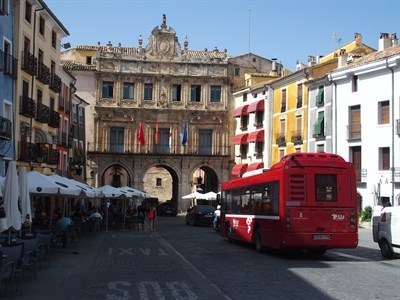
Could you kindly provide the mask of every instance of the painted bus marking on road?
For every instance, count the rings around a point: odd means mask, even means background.
[[[137,283],[137,291],[139,295],[140,300],[151,300],[149,299],[165,300],[166,298],[163,292],[163,289],[159,282],[153,281],[142,281]],[[132,292],[132,284],[128,281],[116,281],[108,283],[108,287],[109,293],[107,293],[106,298],[108,300],[121,300],[138,299],[137,297],[132,297],[131,293]],[[199,298],[194,292],[190,290],[189,286],[185,282],[174,281],[170,282],[166,282],[165,286],[169,295],[178,300],[195,300]]]

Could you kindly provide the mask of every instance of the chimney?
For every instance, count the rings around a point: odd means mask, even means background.
[[[309,66],[313,66],[315,63],[315,57],[310,55],[308,57],[308,64]]]
[[[341,68],[347,66],[348,62],[348,54],[347,54],[345,49],[340,49],[338,60],[338,68]]]
[[[361,33],[354,33],[355,36],[356,46],[361,46],[362,44],[362,37]]]
[[[394,46],[398,45],[398,41],[396,33],[393,33],[391,36],[392,47],[393,46]]]
[[[381,33],[379,41],[379,51],[382,51],[390,47],[391,45],[391,41],[389,37],[388,33]]]

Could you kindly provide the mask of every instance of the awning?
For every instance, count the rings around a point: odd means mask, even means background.
[[[247,139],[249,134],[247,133],[242,134],[236,135],[233,139],[233,144],[237,145],[238,144],[246,144],[248,143]]]
[[[250,164],[247,169],[247,172],[252,171],[259,169],[265,168],[264,167],[264,163],[262,162],[257,162]]]
[[[259,131],[251,132],[249,135],[247,139],[247,142],[264,142],[264,130],[257,130]]]
[[[247,171],[248,165],[249,164],[237,164],[233,167],[232,171],[232,175],[237,176],[241,176]]]
[[[239,117],[243,115],[248,115],[248,109],[249,105],[244,105],[244,106],[236,108],[234,111],[233,117],[234,116],[235,117]]]
[[[248,113],[252,113],[258,111],[264,111],[264,100],[260,100],[255,102],[254,102],[250,104],[247,111]]]

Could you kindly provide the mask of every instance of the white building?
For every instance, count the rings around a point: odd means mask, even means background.
[[[383,204],[389,202],[393,205],[399,205],[400,189],[400,141],[399,110],[400,88],[400,47],[397,43],[397,39],[394,33],[390,39],[387,33],[382,33],[379,43],[379,50],[358,59],[350,57],[344,52],[339,58],[339,68],[327,76],[333,83],[333,119],[332,133],[333,149],[337,149],[337,153],[354,164],[356,170],[357,188],[360,198],[360,209],[378,204]]]

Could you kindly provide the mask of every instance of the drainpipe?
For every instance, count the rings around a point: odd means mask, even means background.
[[[327,78],[329,82],[333,84],[334,86],[334,114],[335,112],[334,120],[334,124],[335,126],[334,131],[335,129],[334,138],[335,149],[332,149],[336,155],[337,153],[337,86],[336,82],[332,80],[332,75],[330,74],[328,74]]]
[[[391,72],[391,113],[392,133],[391,139],[392,145],[391,156],[391,176],[392,190],[391,201],[392,205],[394,205],[395,182],[395,172],[394,161],[395,157],[394,152],[394,136],[395,132],[394,107],[394,70],[390,67],[389,66],[388,59],[386,59],[386,68],[390,70]]]
[[[35,46],[36,36],[36,26],[37,12],[40,11],[44,10],[44,6],[40,8],[34,10],[33,30],[33,35],[32,44],[33,48],[32,52],[32,56],[35,57],[35,50],[36,44]],[[32,75],[31,78],[31,92],[30,94],[32,100],[33,98],[35,77],[35,76],[36,75]],[[31,116],[30,121],[30,143],[32,143],[33,122],[33,118]]]

